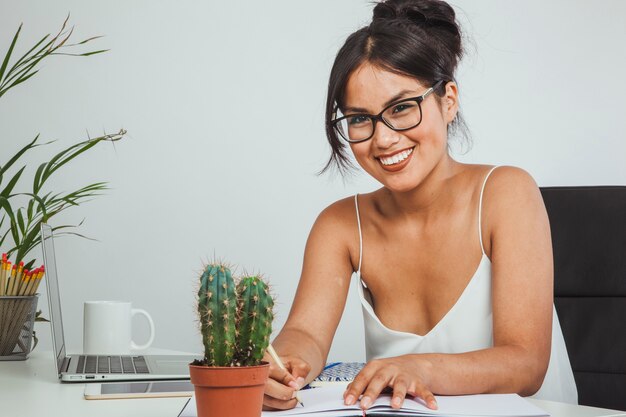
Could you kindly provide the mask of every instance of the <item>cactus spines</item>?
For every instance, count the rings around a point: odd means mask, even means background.
[[[260,276],[249,276],[241,278],[237,285],[238,301],[238,334],[237,359],[243,366],[258,364],[262,359],[269,342],[271,331],[271,326],[273,319],[273,300],[271,296],[267,285]]]
[[[242,277],[236,285],[229,267],[219,263],[214,263],[207,266],[200,277],[200,288],[198,292],[198,308],[205,351],[204,364],[210,366],[251,366],[260,364],[269,343],[272,327],[274,303],[267,284],[259,275]]]
[[[198,308],[205,351],[205,361],[208,366],[230,366],[235,354],[236,308],[236,287],[230,269],[223,264],[210,264],[205,269],[200,278],[200,288],[198,292]]]

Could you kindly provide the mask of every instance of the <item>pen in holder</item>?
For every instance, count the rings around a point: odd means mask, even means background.
[[[0,296],[0,360],[25,360],[30,352],[32,343],[33,329],[36,313],[38,294],[28,296]]]

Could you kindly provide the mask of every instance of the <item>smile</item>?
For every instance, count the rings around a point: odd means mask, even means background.
[[[388,166],[398,164],[407,159],[412,153],[414,149],[415,148],[410,148],[388,157],[380,157],[378,158],[383,165]]]

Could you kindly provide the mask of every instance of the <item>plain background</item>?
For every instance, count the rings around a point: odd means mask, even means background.
[[[127,138],[113,146],[99,146],[62,169],[47,189],[64,192],[95,181],[108,181],[111,189],[107,194],[55,218],[54,224],[85,222],[79,231],[99,241],[68,237],[56,241],[67,344],[75,352],[82,348],[82,303],[86,300],[129,300],[152,313],[157,326],[155,346],[199,353],[202,348],[194,311],[195,282],[204,262],[216,256],[239,266],[238,271],[262,272],[270,279],[277,299],[275,329],[280,329],[286,319],[298,281],[305,242],[314,219],[323,208],[339,198],[375,189],[379,185],[359,172],[344,181],[337,175],[316,176],[330,154],[323,131],[323,113],[328,76],[335,54],[349,34],[370,21],[372,5],[366,0],[268,1],[106,1],[0,1],[0,50],[3,56],[19,23],[25,23],[16,53],[24,52],[42,35],[57,31],[69,11],[76,41],[95,35],[106,35],[81,50],[111,49],[108,53],[87,58],[56,57],[47,61],[38,75],[0,99],[0,164],[39,132],[44,140],[59,140],[28,155],[29,170],[71,144],[106,131],[128,130]],[[457,74],[461,93],[461,106],[473,136],[473,148],[464,154],[453,138],[454,155],[461,161],[522,167],[532,174],[540,186],[626,184],[626,106],[625,1],[464,1],[452,1],[468,39],[467,54]],[[360,306],[352,287],[329,360],[364,360],[364,352]],[[50,349],[49,326],[37,324],[42,349]],[[134,323],[139,339],[145,336],[143,322]],[[44,290],[39,305],[48,311]],[[30,189],[30,178],[21,185],[22,192]]]

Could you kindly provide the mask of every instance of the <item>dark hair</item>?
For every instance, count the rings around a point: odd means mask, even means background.
[[[331,147],[332,153],[326,165],[320,173],[327,171],[332,165],[336,166],[342,174],[353,166],[346,152],[346,143],[338,137],[331,124],[337,105],[341,108],[344,104],[346,85],[351,74],[359,65],[366,62],[392,72],[413,77],[426,86],[430,86],[441,80],[446,81],[434,92],[440,97],[445,94],[445,84],[449,81],[455,81],[454,73],[463,53],[461,32],[453,8],[443,0],[387,0],[375,4],[372,22],[349,36],[337,54],[330,74],[325,113],[326,135]],[[469,137],[467,127],[459,111],[454,121],[449,126],[450,134],[460,130],[464,137]]]

